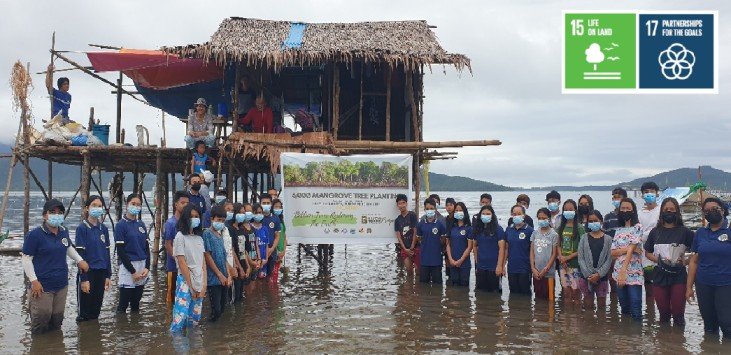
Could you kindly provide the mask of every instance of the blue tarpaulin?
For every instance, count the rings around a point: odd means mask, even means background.
[[[302,23],[290,23],[290,31],[288,37],[284,41],[282,45],[282,49],[301,48],[303,40],[304,32],[308,24]]]

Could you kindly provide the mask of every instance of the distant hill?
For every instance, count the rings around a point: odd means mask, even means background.
[[[639,188],[641,184],[647,181],[653,181],[659,185],[661,189],[668,187],[676,187],[692,185],[698,181],[698,168],[681,168],[657,174],[650,177],[637,179],[619,184],[621,186],[633,188]],[[729,191],[729,186],[731,183],[731,173],[708,166],[701,166],[700,168],[703,182],[707,185],[710,190],[714,190]]]
[[[510,187],[479,180],[458,176],[452,176],[429,172],[430,190],[435,191],[483,191],[481,192],[508,191],[515,190],[515,188]],[[425,186],[422,186],[422,191],[425,191]]]

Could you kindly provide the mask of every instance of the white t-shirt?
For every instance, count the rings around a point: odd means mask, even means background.
[[[655,228],[659,219],[660,213],[660,205],[658,204],[653,209],[649,210],[645,209],[644,206],[640,209],[638,216],[639,222],[642,227],[642,241],[643,245],[637,246],[640,248],[644,248],[644,243],[647,241],[650,231]],[[643,251],[642,256],[642,264],[643,268],[656,265],[657,264],[647,258]]]
[[[176,265],[177,263],[177,256],[183,255],[190,272],[190,276],[193,290],[197,292],[202,291],[203,275],[203,266],[205,262],[204,254],[205,252],[204,242],[201,236],[193,235],[184,235],[180,232],[178,232],[174,240],[173,247],[173,253],[176,257]],[[178,265],[178,270],[180,270],[180,266]]]

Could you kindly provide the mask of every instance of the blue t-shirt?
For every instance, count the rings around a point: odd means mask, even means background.
[[[259,250],[260,256],[262,260],[266,258],[266,250],[269,243],[269,238],[267,230],[267,227],[263,225],[258,229],[252,225],[256,239],[257,246]]]
[[[446,232],[446,227],[443,221],[436,219],[432,222],[425,220],[418,222],[416,229],[416,235],[421,237],[420,265],[424,266],[442,266],[443,261],[441,251],[441,238]]]
[[[149,257],[149,246],[147,236],[147,231],[144,222],[137,219],[131,220],[125,216],[115,225],[114,237],[116,245],[124,244],[125,250],[131,261],[136,261],[147,260]],[[121,259],[118,263],[121,264]]]
[[[46,292],[55,292],[62,289],[68,285],[68,265],[66,261],[67,252],[67,248],[72,245],[68,232],[64,227],[59,227],[57,235],[47,230],[45,225],[34,229],[28,233],[24,240],[22,251],[23,255],[33,256],[33,266],[38,280]]]
[[[76,229],[75,243],[76,247],[79,251],[80,256],[88,263],[90,269],[105,270],[107,279],[111,277],[110,239],[108,229],[103,223],[99,223],[95,226],[91,225],[88,221],[84,220]],[[87,273],[81,273],[80,276],[81,281],[87,281]]]
[[[164,227],[164,232],[163,237],[164,241],[169,241],[174,242],[175,236],[177,235],[176,226],[178,221],[176,217],[173,215],[165,222]],[[173,255],[167,255],[166,266],[166,270],[169,272],[177,272],[177,265]]]
[[[207,165],[206,165],[208,158],[207,154],[200,155],[196,152],[193,153],[194,165],[194,171],[197,175],[197,173],[201,173],[205,170],[207,170]]]
[[[210,229],[206,229],[203,233],[203,237],[205,252],[209,252],[218,270],[226,277],[228,277],[226,250],[223,238],[214,234]],[[207,268],[207,278],[209,286],[218,286],[222,284],[211,268]]]
[[[498,263],[499,249],[498,241],[505,241],[505,230],[497,224],[495,233],[490,234],[485,230],[484,230],[476,236],[477,255],[476,268],[480,270],[489,271],[495,271]]]
[[[465,226],[460,227],[455,223],[448,235],[452,257],[455,261],[461,258],[468,246],[468,241],[474,239],[471,226],[463,225]],[[459,268],[471,268],[471,257],[469,254]]]
[[[272,214],[269,215],[264,217],[262,224],[265,228],[267,232],[268,242],[269,247],[272,247],[275,240],[275,234],[281,230],[281,223],[280,218]],[[275,251],[272,253],[276,253],[276,249]]]
[[[705,227],[697,230],[691,249],[692,252],[698,253],[698,264],[696,280],[699,283],[711,286],[724,286],[731,285],[731,230],[726,228],[722,228],[714,232]]]
[[[63,117],[68,118],[69,116],[69,111],[72,98],[70,93],[59,90],[54,88],[53,91],[53,116],[57,115],[60,110]]]
[[[506,231],[506,240],[508,244],[508,273],[531,273],[530,254],[531,243],[530,238],[533,232],[533,228],[525,224],[521,228],[509,227]]]

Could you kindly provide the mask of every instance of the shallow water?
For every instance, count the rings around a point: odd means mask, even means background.
[[[252,284],[243,302],[229,307],[220,321],[213,324],[205,322],[186,337],[173,337],[167,332],[171,314],[165,303],[165,278],[163,268],[153,274],[153,281],[146,287],[141,314],[114,315],[118,294],[114,288],[105,299],[101,318],[95,322],[76,323],[76,290],[69,289],[65,321],[61,332],[31,337],[20,258],[12,255],[0,255],[0,306],[0,353],[149,353],[189,352],[193,353],[244,352],[332,353],[449,352],[580,352],[657,352],[670,353],[723,352],[728,346],[719,343],[718,339],[704,339],[701,320],[696,304],[686,307],[686,329],[659,326],[653,306],[647,312],[642,326],[621,317],[615,302],[596,312],[583,310],[577,305],[565,306],[560,299],[553,303],[521,297],[510,297],[507,290],[500,296],[470,289],[419,284],[398,265],[393,246],[342,246],[335,246],[332,259],[328,263],[329,273],[322,272],[315,260],[290,245],[287,254],[287,272],[282,272],[278,283],[260,281]],[[497,214],[504,216],[517,193],[495,193]],[[455,193],[450,194],[474,206],[479,195]],[[608,207],[608,192],[594,192],[595,198]],[[530,193],[536,206],[544,193]],[[13,220],[10,225],[15,229],[23,225]],[[205,301],[204,321],[209,310]]]

